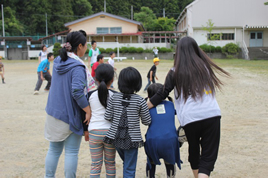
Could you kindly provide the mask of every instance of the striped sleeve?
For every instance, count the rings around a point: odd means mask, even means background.
[[[146,103],[145,99],[142,99],[140,103],[140,115],[142,123],[142,124],[147,125],[149,125],[151,123],[151,119],[148,107]]]
[[[113,100],[113,96],[115,95],[112,95],[109,99],[105,113],[105,119],[112,122],[114,115]]]

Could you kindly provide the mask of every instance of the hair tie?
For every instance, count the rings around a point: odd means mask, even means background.
[[[65,48],[69,53],[71,51],[72,47],[70,43],[68,42],[63,44],[63,48]]]

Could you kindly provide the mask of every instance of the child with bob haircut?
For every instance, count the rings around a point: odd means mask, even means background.
[[[164,100],[159,104],[155,107],[149,110],[152,120],[150,125],[145,136],[146,140],[144,147],[147,156],[146,177],[150,178],[154,178],[155,176],[156,165],[160,165],[161,164],[159,160],[161,158],[163,158],[165,163],[167,177],[174,178],[176,174],[176,168],[175,163],[181,169],[180,162],[181,164],[180,157],[180,146],[176,129],[175,124],[175,112],[174,105],[172,102],[172,98],[168,97],[169,101]],[[163,89],[163,84],[156,83],[149,86],[147,91],[148,93],[148,98],[150,98],[157,93],[158,89]]]
[[[217,158],[220,139],[220,128],[221,112],[215,97],[216,88],[220,88],[223,84],[213,71],[215,70],[220,74],[227,76],[231,75],[230,74],[215,64],[198,46],[195,40],[190,37],[185,37],[178,41],[173,68],[171,68],[165,79],[164,89],[159,89],[157,93],[152,97],[148,103],[149,108],[156,106],[166,98],[170,92],[174,89],[176,111],[179,121],[185,132],[189,147],[188,151],[190,156],[188,158],[195,178],[208,178],[213,170]]]
[[[113,144],[118,152],[120,157],[123,161],[123,177],[135,177],[136,165],[137,162],[138,148],[143,146],[144,144],[141,134],[140,127],[140,118],[143,125],[148,125],[151,123],[151,119],[147,105],[145,99],[135,93],[141,89],[142,83],[141,75],[135,68],[131,67],[127,67],[122,70],[119,75],[118,82],[118,87],[121,93],[115,93],[109,100],[105,114],[105,119],[112,122],[112,125],[104,139],[104,143]]]
[[[104,159],[106,170],[106,177],[110,178],[114,178],[116,174],[115,159],[115,155],[116,151],[114,146],[111,144],[104,143],[103,139],[107,133],[111,126],[111,122],[104,119],[104,115],[106,110],[107,104],[108,99],[113,95],[114,91],[108,89],[113,81],[114,75],[114,71],[113,67],[108,64],[101,64],[97,67],[95,76],[97,83],[98,81],[98,86],[97,90],[91,91],[88,94],[91,111],[91,116],[90,120],[85,121],[90,123],[88,124],[89,140],[89,144],[92,162],[91,166],[90,177],[95,178],[100,177],[102,165]]]

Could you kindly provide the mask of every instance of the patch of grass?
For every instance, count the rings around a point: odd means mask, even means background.
[[[241,68],[246,69],[251,71],[260,73],[264,73],[268,74],[268,60],[253,60],[235,59],[213,59],[214,62],[218,65],[222,67],[230,67]]]

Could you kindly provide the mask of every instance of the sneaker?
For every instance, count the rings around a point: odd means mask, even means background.
[[[34,91],[33,95],[34,94],[35,95],[39,95],[39,91]]]

